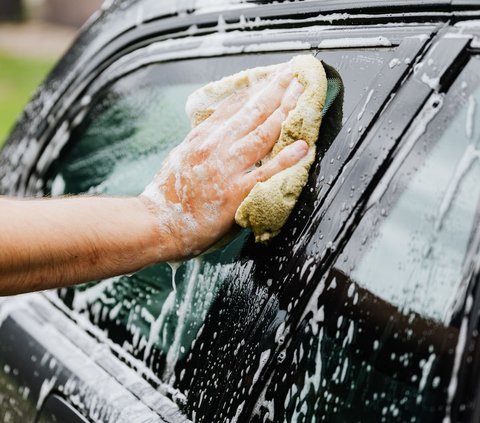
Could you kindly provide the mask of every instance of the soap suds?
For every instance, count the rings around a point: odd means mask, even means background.
[[[174,372],[174,368],[179,356],[181,339],[185,327],[187,314],[187,308],[191,306],[194,290],[196,285],[202,262],[202,258],[195,258],[193,261],[193,268],[187,284],[187,287],[181,304],[178,310],[178,316],[179,316],[174,335],[174,339],[168,351],[166,359],[165,370],[163,376],[163,380],[167,381],[173,386],[175,379]]]
[[[397,66],[401,64],[402,62],[399,58],[396,58],[392,59],[389,63],[389,68],[392,69]]]
[[[323,40],[319,43],[318,48],[323,49],[343,48],[364,47],[391,47],[392,45],[390,40],[383,36],[377,36],[379,37],[367,38],[347,38],[329,39]]]
[[[383,196],[394,176],[406,158],[410,153],[420,137],[425,134],[427,128],[430,123],[442,108],[444,96],[436,93],[431,98],[428,105],[420,114],[413,123],[405,141],[403,143],[402,147],[394,158],[392,163],[379,183],[369,199],[367,206],[368,208],[378,203]],[[436,107],[432,106],[436,103]]]
[[[472,139],[474,134],[474,127],[476,107],[476,101],[475,99],[471,94],[468,99],[467,117],[466,120],[466,134],[469,139]]]
[[[307,42],[301,41],[283,41],[279,42],[261,43],[246,45],[243,51],[246,53],[256,52],[271,51],[277,51],[282,50],[286,51],[293,50],[307,50],[311,49],[311,44]]]
[[[52,390],[55,385],[57,379],[55,376],[50,379],[48,379],[44,380],[40,389],[39,397],[36,406],[37,410],[39,410],[43,404],[47,396]]]
[[[176,293],[177,289],[176,284],[176,279],[175,281],[177,271],[179,267],[184,263],[182,262],[173,262],[169,261],[171,262],[167,262],[171,270],[172,276],[172,288],[175,293]]]
[[[153,347],[160,338],[161,330],[164,330],[164,324],[167,317],[172,311],[175,305],[176,292],[172,290],[167,297],[162,306],[161,312],[155,321],[150,328],[149,335],[144,354],[144,361],[149,357]]]
[[[260,356],[258,366],[256,371],[253,377],[252,381],[250,385],[249,391],[250,395],[259,378],[264,367],[268,361],[271,353],[270,349],[263,351]]]
[[[439,90],[440,86],[440,78],[438,77],[431,77],[429,76],[425,73],[423,73],[421,77],[421,81],[430,87],[432,90],[437,91]]]
[[[442,423],[451,423],[451,410],[453,401],[458,385],[458,375],[467,341],[467,335],[469,318],[473,303],[473,299],[472,296],[468,296],[466,302],[464,315],[458,337],[455,353],[454,363],[450,380],[447,392],[448,394],[447,401],[446,414]]]
[[[363,117],[367,107],[374,93],[374,92],[373,88],[369,93],[363,106],[357,117],[357,120],[360,121]]]

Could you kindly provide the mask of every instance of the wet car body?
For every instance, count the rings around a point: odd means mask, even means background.
[[[474,1],[392,2],[341,2],[229,3],[216,7],[206,1],[122,1],[104,5],[31,102],[0,155],[1,194],[21,196],[61,195],[67,193],[138,194],[168,151],[189,130],[181,116],[185,97],[197,86],[248,67],[284,61],[297,54],[313,53],[324,62],[329,78],[340,77],[344,86],[322,122],[318,159],[301,198],[284,231],[268,246],[256,245],[246,232],[226,249],[182,265],[177,274],[177,290],[172,288],[170,269],[165,265],[141,273],[82,287],[3,299],[0,303],[0,415],[4,422],[78,421],[147,422],[299,421],[474,422],[480,419],[478,327],[479,220],[476,175],[478,124],[477,88],[480,83],[480,5]]]

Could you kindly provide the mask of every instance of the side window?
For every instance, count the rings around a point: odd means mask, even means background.
[[[474,236],[479,226],[480,180],[480,110],[480,60],[474,56],[446,94],[433,94],[403,139],[390,166],[371,195],[365,213],[347,244],[298,317],[294,337],[285,350],[281,364],[275,367],[260,401],[256,406],[258,422],[274,415],[289,421],[318,421],[439,422],[448,414],[455,388],[454,362],[465,304],[465,296],[469,280],[465,271],[470,265]]]
[[[302,213],[309,213],[316,198],[313,191],[316,175],[313,171],[310,184],[305,190],[301,202],[284,233],[269,247],[255,245],[246,231],[224,249],[181,264],[176,270],[163,263],[129,276],[122,276],[77,287],[61,289],[58,294],[68,307],[87,316],[93,323],[105,331],[112,340],[143,361],[164,381],[181,390],[182,394],[174,397],[179,401],[186,396],[191,410],[202,408],[202,392],[213,387],[208,381],[212,373],[211,360],[217,361],[215,370],[223,369],[222,364],[232,367],[232,362],[226,362],[227,352],[235,352],[241,347],[240,340],[264,306],[274,282],[283,275],[304,222]],[[85,100],[90,102],[89,111],[82,123],[74,131],[60,158],[50,169],[45,191],[57,195],[76,193],[119,195],[137,195],[151,179],[170,150],[183,139],[190,127],[183,109],[187,96],[198,86],[246,68],[283,62],[297,53],[289,52],[190,60],[152,65],[129,74]],[[340,96],[325,119],[322,128],[324,140],[320,154],[328,149],[342,125],[342,115],[348,117],[367,96],[369,86],[381,69],[392,60],[393,54],[390,49],[366,52],[354,49],[347,51],[331,51],[317,56],[325,62],[329,76],[343,79],[345,96]],[[222,394],[220,379],[216,379],[215,392]],[[208,346],[199,340],[200,335],[209,337]],[[363,72],[356,71],[353,65],[363,67]],[[247,309],[248,314],[243,321],[242,315]]]

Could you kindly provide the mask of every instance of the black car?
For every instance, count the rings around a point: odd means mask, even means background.
[[[243,69],[282,62],[298,54],[311,53],[323,61],[329,81],[342,81],[321,125],[317,160],[298,203],[282,233],[268,245],[255,244],[250,232],[244,231],[226,247],[182,264],[177,270],[164,263],[137,273],[75,287],[0,299],[0,421],[13,423],[144,422],[480,422],[480,349],[478,333],[480,312],[480,2],[471,0],[254,2],[197,0],[125,0],[108,2],[90,22],[30,103],[0,154],[0,194],[30,196],[75,194],[138,195],[169,152],[190,130],[183,108],[187,97],[198,86]]]

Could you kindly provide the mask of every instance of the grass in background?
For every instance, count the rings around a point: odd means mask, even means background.
[[[17,118],[39,85],[45,78],[52,68],[54,64],[51,60],[43,59],[21,58],[10,55],[6,53],[0,52],[0,147],[2,146],[7,137],[14,125]]]

